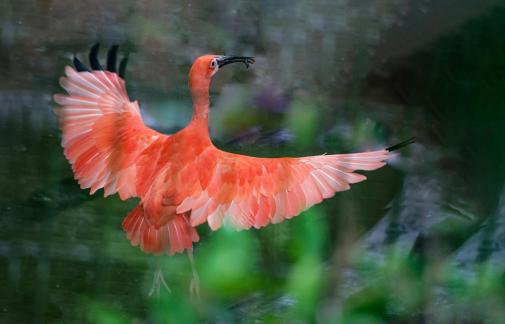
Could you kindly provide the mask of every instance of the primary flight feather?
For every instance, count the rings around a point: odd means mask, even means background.
[[[348,190],[351,184],[366,180],[365,176],[353,172],[357,170],[374,170],[383,166],[393,150],[409,144],[412,140],[381,150],[361,153],[277,158],[259,158],[229,153],[216,148],[212,143],[208,133],[209,89],[212,76],[225,65],[239,62],[249,66],[255,59],[248,57],[205,55],[196,59],[189,72],[189,86],[194,105],[194,112],[191,122],[176,134],[166,135],[151,129],[144,124],[137,101],[131,102],[126,91],[124,79],[125,58],[120,64],[118,73],[116,69],[117,45],[109,50],[105,71],[97,58],[98,48],[97,43],[90,52],[91,71],[75,57],[74,62],[75,69],[69,66],[65,68],[65,76],[59,80],[67,95],[55,94],[54,99],[61,107],[55,108],[63,135],[62,144],[66,158],[70,161],[76,179],[82,188],[90,188],[91,195],[103,187],[105,196],[118,193],[122,200],[138,196],[141,202],[125,217],[122,226],[133,246],[139,245],[144,252],[173,254],[190,248],[200,239],[194,227],[206,222],[212,230],[217,230],[226,220],[238,229],[258,228],[290,218],[340,191]]]

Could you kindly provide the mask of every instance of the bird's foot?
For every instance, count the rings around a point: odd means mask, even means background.
[[[198,273],[195,266],[192,249],[189,249],[187,253],[188,253],[188,258],[189,258],[192,270],[192,277],[189,288],[190,294],[193,300],[199,301],[201,300],[200,295],[200,281]]]
[[[165,288],[168,293],[171,293],[171,290],[165,280],[163,275],[162,270],[160,265],[158,265],[156,272],[155,270],[152,286],[149,292],[148,296],[152,296],[156,291],[156,294],[159,298],[161,287],[162,286]]]

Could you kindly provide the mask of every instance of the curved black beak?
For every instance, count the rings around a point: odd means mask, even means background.
[[[222,56],[217,59],[218,64],[219,68],[220,68],[228,64],[235,63],[244,63],[246,66],[248,69],[249,65],[253,64],[255,61],[253,57],[237,56]]]

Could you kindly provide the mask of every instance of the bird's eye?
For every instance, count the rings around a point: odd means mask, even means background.
[[[212,69],[216,68],[217,64],[216,60],[212,60],[210,64],[210,66]]]

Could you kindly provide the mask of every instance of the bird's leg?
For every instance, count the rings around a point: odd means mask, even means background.
[[[200,299],[200,280],[195,266],[193,254],[193,249],[191,248],[187,250],[188,257],[191,265],[192,271],[192,277],[190,285],[190,292],[191,296],[196,298],[197,301],[201,300]]]
[[[165,280],[162,272],[162,268],[160,263],[158,259],[157,262],[157,268],[154,273],[153,283],[148,295],[148,296],[152,296],[155,291],[159,299],[161,285],[163,285],[167,292],[171,294],[171,290]]]

